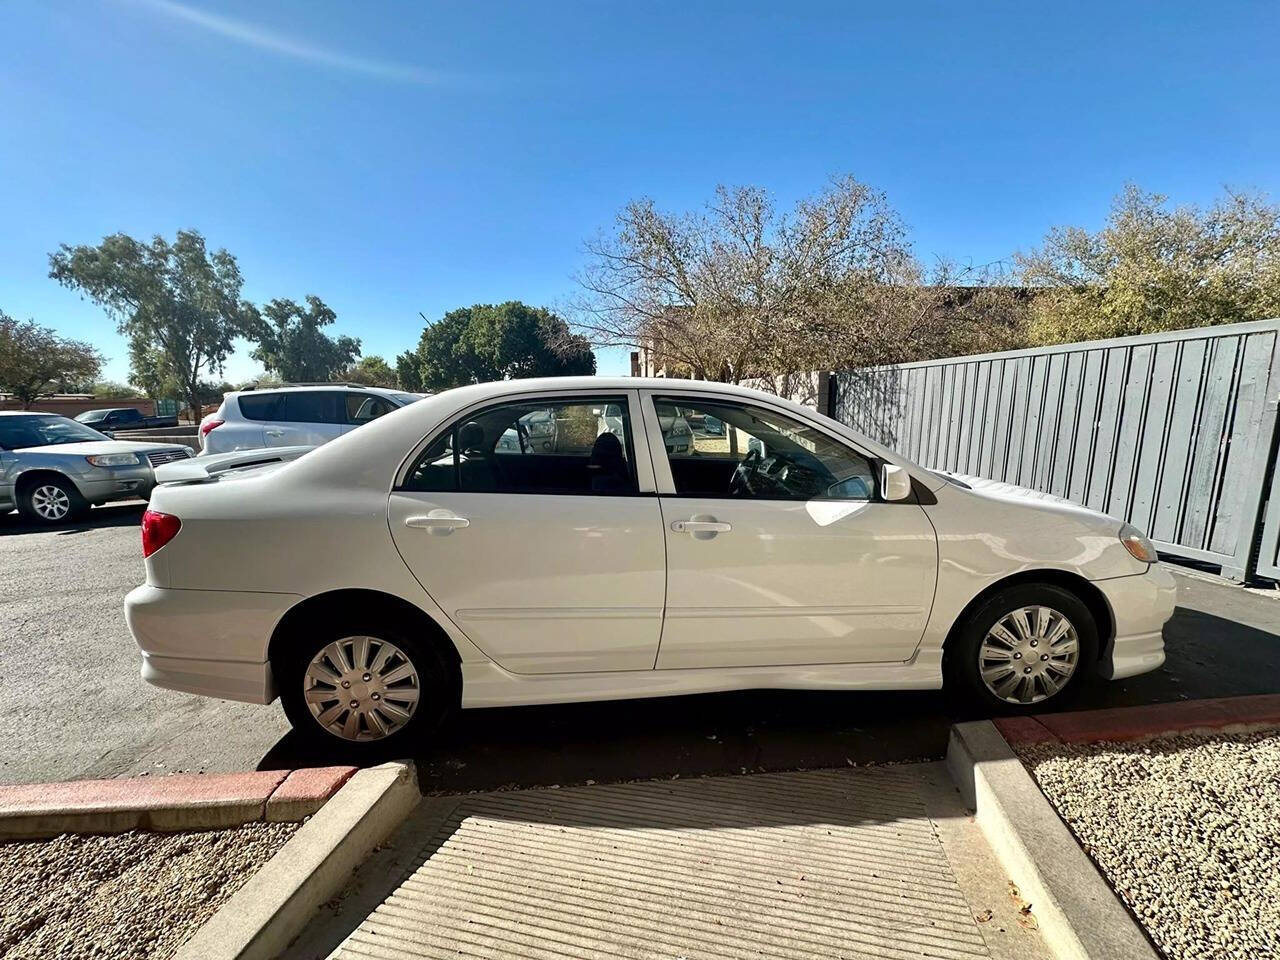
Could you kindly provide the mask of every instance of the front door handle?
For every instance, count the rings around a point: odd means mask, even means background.
[[[451,534],[454,529],[464,528],[470,526],[470,520],[458,515],[434,514],[411,516],[405,519],[404,523],[406,527],[424,529],[431,533],[438,535],[444,535]]]
[[[283,431],[278,429],[267,429],[264,431],[266,436],[273,437],[279,437],[283,435]]]
[[[695,534],[700,533],[719,533],[732,531],[731,523],[725,522],[690,519],[692,520],[676,520],[671,523],[671,529],[676,532]]]

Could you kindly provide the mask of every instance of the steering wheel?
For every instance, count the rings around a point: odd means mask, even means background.
[[[760,450],[752,448],[734,470],[729,483],[728,492],[731,496],[740,496],[744,495],[753,496],[756,492],[751,479],[761,460]]]

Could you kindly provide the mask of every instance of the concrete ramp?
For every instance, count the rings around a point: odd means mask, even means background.
[[[1001,905],[1013,926],[1009,904],[972,905],[962,890],[928,808],[948,801],[935,764],[865,770],[836,770],[515,791],[427,801],[398,838],[389,856],[366,864],[343,907],[299,943],[297,956],[323,956],[326,938],[344,938],[332,955],[344,958],[668,958],[789,958],[974,958],[994,955],[974,913]],[[1009,899],[994,875],[982,896]],[[1025,931],[1018,931],[1022,948],[1039,946]]]

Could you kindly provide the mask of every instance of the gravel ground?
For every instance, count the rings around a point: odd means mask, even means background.
[[[0,955],[8,960],[59,958],[159,958],[168,957],[286,842],[299,825],[259,823],[228,830],[168,834],[135,832],[111,836],[64,835],[52,840],[0,844],[0,888],[5,892],[0,914]]]
[[[1174,736],[1135,743],[1019,745],[1018,751],[1040,785],[1113,886],[1171,960],[1280,958],[1280,730],[1259,733]]]

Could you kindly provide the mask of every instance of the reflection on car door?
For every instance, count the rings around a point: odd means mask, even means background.
[[[496,402],[468,412],[435,438],[418,456],[389,498],[391,531],[402,557],[426,590],[464,634],[505,669],[524,674],[653,669],[661,627],[665,572],[662,527],[647,450],[631,437],[635,396],[609,394]],[[599,410],[608,403],[619,404],[618,433],[604,428]],[[542,442],[551,436],[548,425],[555,425],[558,443]]]
[[[722,433],[695,437],[692,451],[684,455],[669,454],[665,444],[650,444],[664,521],[668,566],[665,618],[657,668],[908,661],[922,635],[932,601],[937,571],[936,533],[916,503],[888,503],[875,500],[875,464],[866,456],[813,427],[770,408],[692,397],[658,398],[647,392],[643,400],[647,425],[690,412],[723,425]],[[760,475],[740,483],[733,479],[745,462]]]

